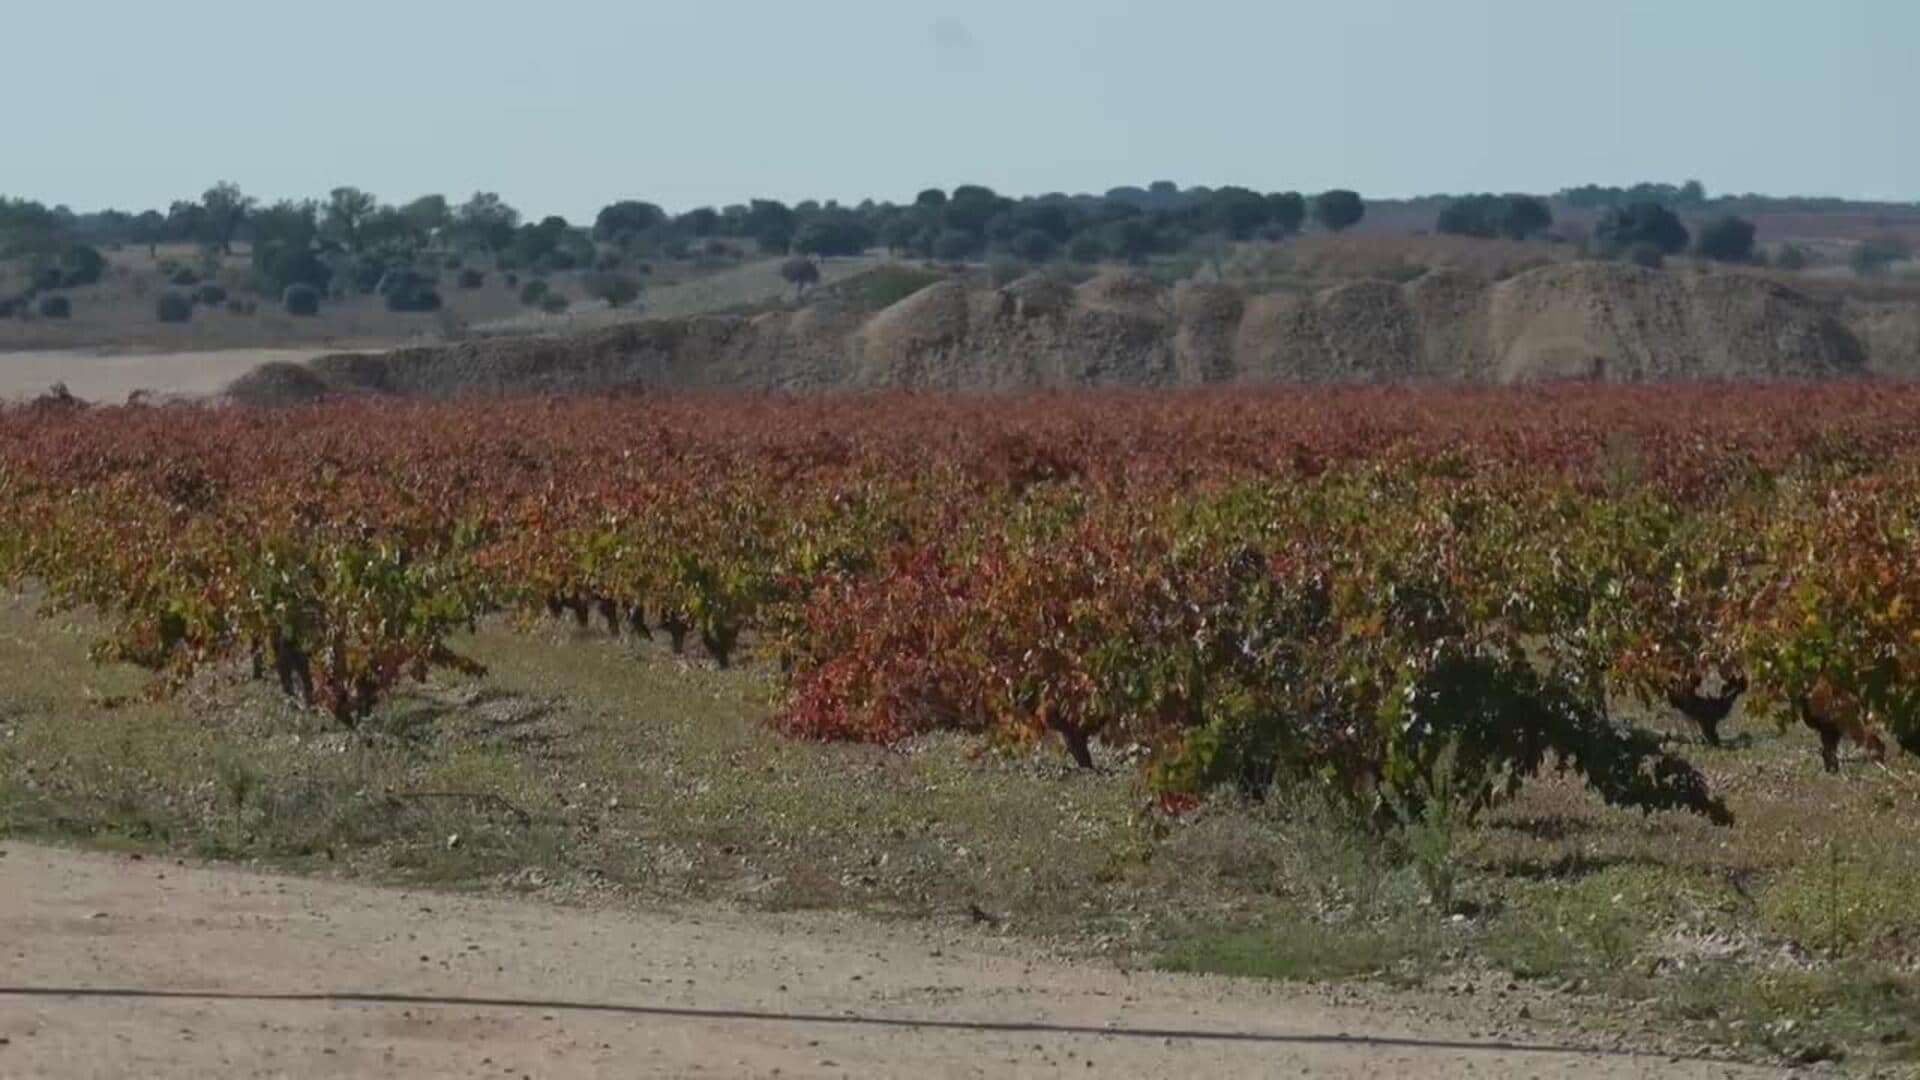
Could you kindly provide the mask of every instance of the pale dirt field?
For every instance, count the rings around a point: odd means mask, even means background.
[[[233,349],[195,352],[120,352],[85,350],[66,350],[10,353],[0,351],[0,401],[29,399],[45,392],[54,384],[63,383],[74,396],[93,403],[123,404],[131,393],[144,390],[160,398],[211,396],[220,392],[234,379],[260,365],[272,361],[300,362],[341,349]]]
[[[408,892],[185,865],[172,860],[78,853],[0,842],[0,1077],[404,1076],[1188,1076],[1767,1076],[1764,1070],[1656,1056],[1586,1053],[1532,1044],[1500,1044],[1400,1009],[1333,1004],[1308,990],[1229,980],[1142,973],[1040,960],[983,929],[878,923],[851,916],[742,914],[723,911],[595,912],[446,894]]]
[[[218,395],[231,381],[265,362],[303,362],[317,356],[423,343],[438,338],[400,338],[387,327],[342,322],[342,315],[326,326],[330,342],[289,341],[286,347],[231,347],[207,326],[228,316],[216,313],[187,328],[141,324],[116,345],[8,350],[0,339],[0,402],[33,398],[62,382],[74,396],[90,402],[114,405],[143,390],[161,399]],[[490,333],[574,333],[649,317],[679,317],[777,300],[793,291],[779,276],[780,260],[760,260],[736,268],[648,289],[640,305],[616,310],[594,301],[581,301],[566,314],[550,315],[513,306],[514,316],[476,323],[474,329]],[[823,285],[841,281],[887,260],[863,257],[825,260],[822,264]],[[174,331],[179,344],[141,337]],[[68,326],[43,322],[33,325],[66,332]],[[448,294],[465,303],[471,294],[455,291]]]

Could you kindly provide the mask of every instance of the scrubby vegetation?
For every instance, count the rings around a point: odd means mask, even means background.
[[[163,323],[184,323],[192,320],[193,304],[189,296],[178,292],[168,292],[161,295],[156,303],[156,318]]]
[[[307,317],[316,316],[320,309],[320,293],[308,284],[295,284],[287,287],[282,297],[284,310],[290,315]]]

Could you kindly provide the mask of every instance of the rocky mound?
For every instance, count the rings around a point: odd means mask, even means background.
[[[1493,377],[1504,381],[1585,378],[1631,381],[1687,379],[1825,377],[1866,371],[1865,351],[1855,336],[1813,300],[1768,280],[1740,274],[1671,274],[1618,264],[1568,263],[1533,271],[1494,286],[1489,295],[1486,349]]]
[[[1406,284],[1366,279],[1311,294],[1248,295],[1230,286],[1188,283],[1169,291],[1138,274],[1108,274],[1075,288],[1043,277],[1025,278],[999,290],[972,290],[953,280],[930,285],[870,316],[830,305],[750,317],[718,316],[647,321],[565,338],[503,339],[316,360],[311,373],[331,389],[415,396],[586,392],[617,388],[731,388],[801,392],[835,389],[1009,390],[1047,387],[1194,385],[1232,381],[1480,381],[1816,378],[1869,372],[1863,339],[1818,302],[1766,279],[1734,273],[1667,273],[1613,264],[1564,262],[1491,284],[1468,271],[1436,270]],[[1917,354],[1881,370],[1920,371],[1919,318],[1883,312],[1855,320],[1876,345]],[[274,379],[275,394],[306,394],[283,372]],[[236,400],[255,397],[254,385],[234,385]]]

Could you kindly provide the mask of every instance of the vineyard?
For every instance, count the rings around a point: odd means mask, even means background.
[[[1220,790],[1316,784],[1376,821],[1413,820],[1437,797],[1478,814],[1545,770],[1569,770],[1610,803],[1730,819],[1726,807],[1673,743],[1627,720],[1668,711],[1713,744],[1733,708],[1800,730],[1830,771],[1847,743],[1874,757],[1920,747],[1920,390],[1880,384],[1491,391],[1363,389],[1019,398],[621,399],[419,405],[349,402],[286,412],[47,403],[0,413],[0,579],[106,620],[95,656],[150,668],[158,695],[203,678],[262,678],[351,728],[405,683],[441,670],[480,675],[456,644],[480,620],[561,618],[780,673],[779,729],[797,738],[891,743],[944,728],[999,746],[1052,742],[1081,767],[1126,751],[1163,807],[1179,809]]]

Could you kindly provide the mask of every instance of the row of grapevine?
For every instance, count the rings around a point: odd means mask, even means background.
[[[1383,815],[1415,811],[1446,769],[1467,777],[1474,806],[1492,805],[1544,767],[1573,768],[1610,801],[1723,815],[1695,769],[1616,715],[1621,702],[1679,710],[1712,742],[1736,700],[1817,731],[1830,768],[1844,736],[1882,753],[1887,739],[1920,750],[1920,390],[1850,385],[1498,391],[1357,389],[1290,393],[1070,396],[1002,400],[918,398],[530,401],[437,405],[350,403],[284,413],[199,408],[15,409],[0,414],[0,580],[37,583],[52,604],[91,607],[112,627],[98,653],[155,669],[162,690],[203,671],[253,672],[352,725],[402,682],[441,666],[473,671],[449,643],[483,616],[558,616],[701,647],[722,664],[748,649],[781,666],[789,691],[777,723],[798,736],[889,741],[934,728],[963,728],[1006,743],[1054,737],[1084,765],[1098,740],[1146,746],[1150,780],[1171,799],[1288,777],[1324,783]]]

